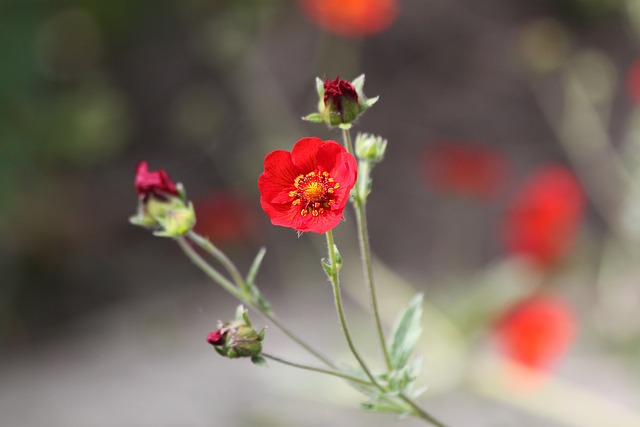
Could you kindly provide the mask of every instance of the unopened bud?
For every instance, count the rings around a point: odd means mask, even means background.
[[[379,136],[363,133],[359,133],[356,138],[355,143],[355,149],[357,157],[361,160],[376,163],[382,161],[387,147],[387,140]]]
[[[256,363],[261,362],[262,342],[264,338],[265,330],[263,327],[259,332],[252,327],[247,315],[246,309],[240,306],[237,312],[236,320],[232,322],[220,322],[216,331],[209,333],[207,337],[207,342],[213,346],[219,354],[225,357],[232,358],[244,358],[249,357]]]

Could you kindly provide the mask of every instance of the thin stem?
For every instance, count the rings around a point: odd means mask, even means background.
[[[335,364],[303,341],[283,325],[270,313],[263,308],[255,305],[247,298],[247,294],[243,294],[233,283],[223,276],[216,270],[194,250],[184,237],[175,239],[190,260],[215,282],[237,299],[259,313],[268,320],[288,337],[325,364],[330,367],[335,368]],[[234,265],[229,261],[230,265],[237,271]]]
[[[274,317],[273,315],[258,307],[251,305],[251,308],[259,312],[268,320],[275,325],[278,329],[304,349],[326,365],[333,368],[336,368],[335,364],[327,358],[315,350],[291,332]]]
[[[351,382],[355,382],[364,385],[371,385],[371,383],[367,381],[341,372],[315,367],[294,362],[275,356],[262,352],[261,355],[266,358],[276,361],[283,364],[298,368],[307,370],[339,377],[346,380]]]
[[[243,277],[233,263],[227,256],[208,240],[193,231],[188,231],[187,237],[207,252],[222,264],[238,287],[248,295],[250,294],[250,290]]]
[[[388,370],[392,370],[392,364],[383,328],[379,311],[376,291],[372,267],[370,246],[367,226],[366,213],[366,209],[364,201],[357,200],[354,204],[355,208],[358,226],[360,251],[361,251],[362,265],[366,281],[368,285],[371,306],[373,311],[378,337],[384,356],[386,364]]]
[[[236,298],[243,302],[246,302],[243,294],[235,287],[233,283],[223,276],[206,262],[191,246],[184,237],[180,237],[175,239],[183,251],[192,262],[201,269],[204,273],[221,286],[228,292]]]
[[[358,228],[358,236],[361,255],[362,266],[365,278],[369,291],[370,301],[375,321],[378,338],[384,357],[388,372],[392,370],[392,365],[379,310],[373,273],[366,215],[366,199],[368,190],[370,170],[368,161],[361,161],[359,168],[358,186],[356,189],[356,196],[354,200],[354,204]],[[345,129],[343,131],[344,141],[348,151],[353,153],[353,149],[349,130]]]
[[[342,129],[344,143],[346,148],[347,152],[355,156],[353,146],[349,129]]]
[[[400,393],[399,396],[402,400],[410,406],[413,411],[414,415],[424,420],[429,422],[433,425],[439,427],[447,427],[447,426],[430,415],[424,410],[420,407],[410,398],[403,393]]]
[[[332,269],[332,273],[329,276],[332,285],[336,307],[343,332],[348,345],[353,355],[358,362],[360,366],[371,382],[374,385],[384,393],[387,392],[377,381],[356,349],[347,324],[342,301],[339,285],[339,278],[337,268],[337,259],[332,231],[330,230],[326,232],[329,256]]]

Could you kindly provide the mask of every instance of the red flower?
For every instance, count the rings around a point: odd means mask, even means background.
[[[307,231],[323,233],[335,227],[340,221],[351,190],[357,179],[357,165],[354,157],[335,141],[323,141],[315,137],[308,137],[300,140],[295,144],[291,152],[276,150],[265,156],[264,171],[257,182],[261,196],[261,206],[271,219],[272,224],[291,228],[303,232]]]
[[[299,0],[299,5],[312,21],[323,29],[341,36],[351,37],[368,36],[382,31],[391,25],[396,19],[398,12],[397,0]]]
[[[502,154],[487,148],[477,147],[464,143],[444,141],[433,147],[429,147],[425,153],[423,162],[424,168],[424,176],[427,184],[440,191],[453,192],[484,199],[494,196],[504,182],[507,166],[506,161]]]
[[[137,195],[146,201],[151,196],[164,200],[168,196],[178,196],[176,186],[163,169],[152,172],[148,170],[148,165],[146,161],[140,161],[136,167],[135,187]]]
[[[340,114],[342,117],[343,111],[343,99],[357,103],[358,101],[358,96],[355,87],[348,81],[339,79],[339,76],[335,76],[337,77],[332,81],[325,79],[324,84],[324,95],[323,99],[325,107],[332,105]]]
[[[529,256],[542,266],[547,266],[556,262],[569,251],[575,240],[584,212],[585,199],[579,182],[571,171],[561,166],[550,166],[538,170],[524,183],[517,197],[513,202],[507,212],[502,231],[504,243],[508,251],[513,254]]]
[[[550,296],[534,296],[519,302],[500,318],[496,332],[498,343],[508,357],[530,368],[539,369],[548,369],[563,356],[570,347],[574,339],[576,327],[574,317],[570,309],[563,301]]]

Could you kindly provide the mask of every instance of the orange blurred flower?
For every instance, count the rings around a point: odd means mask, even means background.
[[[502,237],[507,251],[513,255],[524,255],[530,257],[541,266],[550,266],[566,255],[574,243],[584,214],[585,198],[578,180],[570,170],[561,166],[548,166],[535,171],[521,187],[518,194],[509,207],[502,225]]]
[[[395,20],[398,13],[398,5],[397,0],[298,0],[298,4],[303,11],[313,22],[326,31],[345,37],[356,37],[373,35],[387,29]]]
[[[572,311],[564,302],[557,298],[549,295],[537,295],[521,301],[504,313],[498,322],[495,334],[498,344],[502,350],[510,359],[532,369],[541,370],[546,370],[552,367],[568,351],[574,340],[576,328],[576,322]]]
[[[489,198],[495,195],[505,181],[507,166],[506,160],[501,153],[484,147],[477,147],[464,143],[444,141],[426,150],[423,159],[423,170],[425,181],[430,187],[443,192],[452,192],[483,199]]]

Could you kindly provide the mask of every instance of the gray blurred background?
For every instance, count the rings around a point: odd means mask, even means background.
[[[351,79],[366,73],[365,94],[381,98],[354,127],[389,139],[386,160],[373,171],[374,190],[369,203],[370,233],[388,323],[415,290],[425,292],[434,316],[424,344],[424,383],[430,387],[421,403],[452,426],[629,426],[640,419],[640,359],[638,236],[632,192],[608,172],[616,160],[597,155],[620,149],[623,161],[633,157],[638,119],[629,69],[639,55],[637,0],[399,0],[397,16],[388,28],[363,37],[344,37],[317,26],[295,0],[71,0],[62,2],[2,0],[0,8],[0,426],[379,426],[395,423],[393,416],[360,413],[358,394],[336,380],[275,365],[267,369],[219,357],[203,340],[219,319],[232,318],[236,302],[213,285],[182,254],[176,245],[127,223],[137,204],[133,183],[135,163],[142,158],[184,184],[198,214],[198,228],[246,270],[261,245],[269,250],[258,281],[280,317],[327,354],[349,361],[336,321],[331,293],[318,261],[324,254],[324,238],[273,226],[260,208],[256,182],[267,152],[291,148],[298,139],[311,135],[341,141],[341,133],[299,119],[317,108],[314,77]],[[581,328],[568,356],[558,366],[544,396],[517,396],[488,381],[497,370],[490,332],[498,312],[530,290],[550,288],[570,302]],[[511,257],[499,237],[504,213],[523,181],[537,166],[550,163],[568,166],[582,179],[589,198],[573,250],[553,269],[534,272]],[[429,179],[430,152],[453,143],[498,156],[501,171],[489,190],[477,189],[462,167],[461,185]],[[346,221],[335,233],[345,259],[344,283],[352,324],[367,355],[379,357],[362,288],[353,214],[346,211]],[[272,328],[267,333],[271,351],[304,361],[308,357]],[[576,81],[582,85],[586,108],[570,92]],[[584,148],[577,144],[572,128],[586,132]],[[594,129],[593,110],[603,125]],[[590,407],[593,413],[566,415]]]

